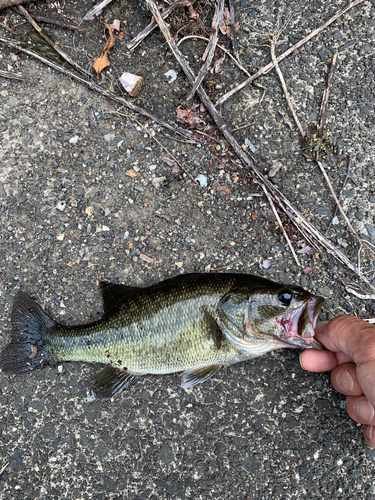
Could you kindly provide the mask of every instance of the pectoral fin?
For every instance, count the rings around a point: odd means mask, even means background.
[[[107,365],[96,375],[94,389],[96,395],[100,397],[107,398],[115,397],[135,383],[140,377],[138,374],[127,371],[121,371],[109,365]]]
[[[210,378],[220,367],[220,365],[210,365],[212,366],[202,367],[204,368],[185,370],[182,374],[181,388],[187,389],[204,382]]]
[[[204,309],[203,311],[207,320],[209,321],[211,327],[212,337],[213,342],[215,347],[218,349],[221,347],[221,341],[223,336],[222,332],[214,318]]]

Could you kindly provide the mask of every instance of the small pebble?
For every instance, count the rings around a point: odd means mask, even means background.
[[[64,201],[59,201],[57,204],[57,209],[60,211],[64,211],[66,207],[66,202]]]
[[[201,187],[203,188],[207,187],[207,177],[202,174],[200,174],[194,179],[199,182]]]

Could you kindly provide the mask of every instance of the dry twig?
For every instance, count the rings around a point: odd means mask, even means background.
[[[349,158],[349,162],[348,167],[347,174],[343,184],[338,198],[339,200],[340,201],[342,194],[346,186],[347,182],[350,177],[350,173],[352,162],[352,154],[350,154]],[[332,224],[332,222],[335,218],[337,214],[338,208],[338,206],[336,205],[333,217],[326,231],[326,235],[328,233]]]
[[[29,13],[31,17],[37,21],[50,24],[60,26],[69,29],[75,30],[81,32],[85,32],[86,30],[85,29],[75,25],[58,20],[52,19],[42,16],[34,15]]]
[[[305,133],[295,111],[290,98],[289,93],[287,89],[286,84],[281,71],[278,64],[275,50],[276,44],[276,35],[270,35],[271,47],[271,55],[274,65],[279,77],[284,93],[286,99],[290,110],[292,114],[298,128],[302,136],[305,137]]]
[[[355,6],[363,2],[365,0],[354,0],[348,4],[345,8],[338,12],[325,23],[318,28],[314,30],[308,35],[304,38],[291,47],[277,58],[277,62],[280,62],[308,41],[317,35],[349,10]],[[243,88],[254,80],[260,76],[265,74],[269,72],[274,66],[273,61],[262,68],[256,73],[243,82],[239,85],[227,93],[222,96],[216,103],[216,105],[222,104],[224,102],[237,92]]]
[[[326,115],[330,90],[332,83],[333,79],[333,75],[335,70],[338,53],[337,50],[333,57],[330,70],[327,79],[327,83],[326,87],[324,91],[321,105],[320,114],[317,127],[319,129],[323,128],[325,123]]]
[[[32,81],[32,78],[28,76],[26,76],[20,75],[15,73],[2,70],[0,70],[0,76],[10,79],[26,81],[27,80]]]
[[[358,292],[354,289],[352,287],[346,286],[346,290],[350,293],[363,300],[375,300],[375,295],[367,294],[363,294]],[[375,323],[375,318],[374,321]],[[369,321],[368,319],[367,321]]]
[[[235,21],[235,11],[234,0],[229,0],[229,9],[231,28],[231,41],[234,55],[238,61],[239,59],[238,41],[237,39]]]
[[[0,10],[11,7],[13,7],[20,4],[28,2],[32,0],[0,0]]]
[[[193,85],[193,87],[188,96],[187,99],[188,100],[192,99],[198,87],[201,83],[209,70],[215,51],[219,36],[218,32],[220,24],[223,18],[224,4],[224,0],[217,0],[215,12],[212,22],[212,27],[213,31],[210,38],[210,41],[203,56],[204,64],[198,74]]]
[[[262,187],[264,191],[268,201],[273,211],[279,225],[290,248],[293,256],[298,266],[300,266],[300,263],[292,245],[292,244],[285,230],[281,220],[275,207],[271,197],[270,197],[268,192],[265,186],[263,184]]]
[[[103,0],[97,4],[91,9],[88,11],[82,20],[87,21],[94,20],[94,18],[100,15],[104,7],[106,7],[113,0]]]
[[[247,75],[250,76],[249,72],[243,67],[227,49],[221,45],[217,44],[216,46],[231,58],[233,61],[238,67],[240,69]],[[196,35],[188,35],[180,40],[177,44],[178,48],[185,40],[190,39],[199,39],[204,40],[208,42],[211,41],[207,38],[202,36]]]
[[[141,456],[142,460],[144,456],[142,447],[141,442],[140,433],[140,429],[138,426],[137,433],[138,439],[138,443],[140,451]]]
[[[90,78],[92,77],[91,73],[90,73],[83,68],[77,63],[54,42],[39,26],[36,22],[22,5],[18,5],[18,10],[22,16],[26,18],[27,20],[34,28],[43,38],[61,57],[72,65],[76,69],[81,73]]]
[[[9,464],[9,462],[8,462],[1,468],[0,472],[0,476],[2,474]]]
[[[372,288],[375,289],[364,274],[347,257],[340,249],[336,247],[315,228],[304,217],[278,189],[267,179],[263,175],[248,156],[243,150],[229,131],[224,121],[207,95],[202,86],[198,86],[197,92],[202,101],[221,131],[243,163],[251,169],[261,184],[266,186],[272,198],[288,216],[298,229],[309,233],[311,237],[325,247],[327,251],[356,273],[362,280]],[[170,48],[191,83],[195,80],[195,76],[183,55],[178,48],[165,23],[161,17],[156,4],[154,0],[145,0],[149,9],[154,16]]]
[[[127,48],[131,51],[135,49],[157,26],[157,22],[153,21],[137,35],[127,44]],[[176,7],[181,6],[187,6],[191,4],[191,0],[177,0],[161,12],[163,19],[169,16],[169,15]]]
[[[7,24],[1,23],[0,22],[0,27],[13,34],[14,34],[14,30],[13,30],[6,25]]]

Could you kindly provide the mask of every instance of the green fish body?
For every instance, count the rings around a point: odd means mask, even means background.
[[[20,291],[15,298],[12,315],[13,340],[0,356],[0,365],[5,373],[18,373],[62,361],[98,362],[107,365],[96,375],[96,393],[106,397],[112,397],[131,385],[141,376],[148,374],[164,374],[183,371],[181,386],[187,388],[207,380],[220,366],[234,364],[282,347],[299,347],[322,348],[314,339],[315,318],[323,299],[313,296],[299,287],[277,284],[263,278],[241,274],[210,274],[181,275],[144,288],[138,288],[102,282],[101,287],[104,305],[104,316],[98,321],[84,325],[64,326],[51,319],[32,298]]]

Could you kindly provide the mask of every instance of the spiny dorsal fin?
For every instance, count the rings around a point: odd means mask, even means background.
[[[214,318],[204,309],[204,313],[206,318],[207,318],[210,323],[211,328],[212,338],[214,345],[219,350],[221,346],[221,342],[223,335],[221,330]]]
[[[120,307],[126,300],[130,295],[139,290],[140,289],[136,287],[132,287],[121,284],[117,284],[105,281],[100,281],[99,283],[103,299],[104,313],[105,314],[117,307]]]
[[[213,365],[201,368],[185,370],[182,374],[182,378],[181,385],[182,388],[187,389],[204,382],[210,378],[220,367],[220,365]]]
[[[95,394],[100,397],[109,398],[117,396],[124,390],[128,388],[136,382],[141,375],[128,371],[121,371],[107,364],[103,369],[96,374],[94,388]]]

